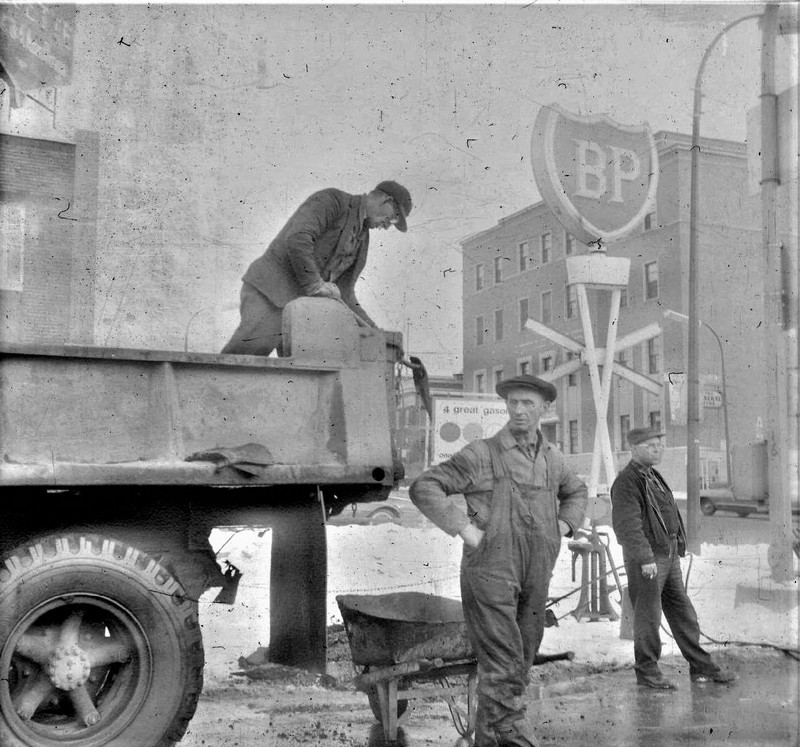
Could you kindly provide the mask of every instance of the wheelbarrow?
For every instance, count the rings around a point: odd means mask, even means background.
[[[385,741],[390,744],[397,741],[399,720],[407,710],[409,700],[437,697],[445,702],[459,736],[457,747],[470,747],[473,743],[477,705],[477,662],[468,640],[460,601],[418,592],[402,592],[384,595],[341,595],[336,597],[342,616],[354,664],[365,668],[355,680],[355,686],[366,694],[374,716],[382,726]],[[573,658],[572,652],[537,657],[535,663]]]

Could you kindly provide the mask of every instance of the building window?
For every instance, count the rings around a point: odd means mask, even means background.
[[[565,232],[565,255],[569,256],[574,254],[576,250],[576,241],[574,237],[569,232]]]
[[[577,379],[578,373],[574,372],[567,375],[567,382],[569,387],[573,387],[577,386]],[[575,359],[575,354],[571,351],[567,351],[567,361],[571,361]]]
[[[496,257],[494,260],[494,283],[497,284],[501,283],[503,279],[503,269],[502,267],[503,257]]]
[[[629,289],[625,288],[621,290],[620,299],[620,308],[624,308],[628,306],[628,290]]]
[[[620,431],[620,450],[626,450],[627,446],[627,435],[630,430],[630,415],[626,414],[627,415],[621,415],[619,419]]]
[[[552,321],[552,291],[546,291],[541,294],[541,320],[543,324],[551,325]]]
[[[568,284],[566,287],[566,314],[567,318],[576,318],[578,315],[578,299],[576,286],[573,284]]]
[[[485,335],[486,331],[485,324],[485,320],[483,316],[478,316],[476,319],[476,346],[480,346],[484,344],[485,340]]]
[[[616,357],[617,362],[623,365],[627,365],[627,350],[622,350],[617,352]]]
[[[656,216],[655,212],[651,212],[646,214],[644,218],[644,230],[646,231],[653,230],[656,226]]]
[[[497,309],[494,313],[495,341],[496,339],[498,341],[503,339],[504,334],[503,333],[504,326],[503,321],[503,309]]]
[[[645,300],[651,300],[657,298],[659,294],[658,277],[658,265],[655,261],[644,264],[644,271],[645,293]]]
[[[570,420],[568,424],[569,446],[569,453],[575,454],[579,452],[579,443],[578,420]]]
[[[498,367],[493,370],[494,380],[494,386],[496,387],[498,383],[502,381],[504,377],[504,371],[503,367]]]
[[[529,268],[530,262],[530,257],[529,242],[525,241],[520,243],[518,247],[519,269],[520,272],[524,272]]]
[[[524,359],[519,361],[518,362],[518,375],[527,375],[531,373],[531,363],[530,359]]]
[[[647,341],[647,344],[648,373],[653,374],[659,373],[661,369],[660,354],[660,348],[658,338],[652,338]]]
[[[25,206],[4,204],[0,208],[0,234],[3,238],[0,247],[0,290],[22,291],[23,287],[23,278],[25,231]]]
[[[485,373],[481,371],[474,374],[474,389],[476,393],[485,393],[486,389],[485,382]]]
[[[650,428],[660,431],[662,427],[661,422],[661,411],[651,411],[649,414],[649,418]]]
[[[540,361],[540,373],[546,373],[554,369],[554,358],[552,353],[548,353],[541,356]]]
[[[547,264],[552,259],[552,234],[548,232],[541,235],[541,260],[542,264]]]
[[[485,269],[483,263],[475,265],[475,290],[479,291],[483,289],[485,284]]]
[[[529,317],[529,298],[524,298],[519,300],[519,331],[521,332],[526,329],[526,323]]]

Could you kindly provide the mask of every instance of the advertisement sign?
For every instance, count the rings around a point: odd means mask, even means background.
[[[504,401],[498,397],[493,399],[434,397],[433,439],[432,463],[436,464],[448,459],[473,440],[490,437],[496,434],[509,419]]]
[[[433,415],[432,464],[436,464],[451,457],[473,440],[494,436],[508,421],[508,415],[505,403],[501,398],[476,398],[434,397]],[[555,403],[550,403],[547,409],[540,418],[540,425],[557,422],[558,418]]]
[[[654,139],[648,124],[628,126],[617,123],[605,115],[580,116],[569,113],[557,105],[541,107],[534,124],[531,148],[531,161],[536,182],[543,199],[567,231],[584,244],[598,243],[598,247],[622,239],[642,224],[645,216],[654,210],[658,181],[658,156]]]
[[[687,414],[688,380],[686,374],[680,373],[670,373],[664,375],[668,386],[670,414],[670,422],[676,425],[687,425]],[[700,375],[700,420],[703,420],[703,409],[718,409],[723,407],[723,397],[721,392],[718,388],[717,377],[712,375]]]
[[[687,425],[687,405],[688,383],[686,374],[669,372],[665,377],[668,389],[670,421],[673,425]]]
[[[719,388],[719,379],[714,375],[701,375],[700,380],[700,387],[701,407],[706,408],[717,409],[722,408],[723,402],[723,398],[722,393]]]

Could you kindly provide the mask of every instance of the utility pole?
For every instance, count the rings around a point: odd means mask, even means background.
[[[775,50],[778,31],[779,4],[769,4],[765,8],[761,21],[762,40],[761,55],[761,196],[765,277],[764,281],[765,357],[767,381],[767,433],[769,512],[771,535],[769,559],[773,579],[780,582],[790,581],[793,576],[792,523],[788,478],[788,390],[786,377],[787,365],[786,346],[783,331],[783,295],[784,286],[781,257],[782,246],[778,238],[777,191],[780,184],[777,151],[778,138],[777,125],[777,94],[775,86]]]

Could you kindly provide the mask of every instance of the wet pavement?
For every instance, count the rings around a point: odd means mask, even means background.
[[[800,716],[798,712],[798,661],[780,653],[749,652],[745,655],[717,655],[716,660],[740,673],[740,679],[731,685],[695,684],[690,682],[688,670],[682,659],[665,662],[662,668],[666,676],[678,682],[678,691],[656,691],[636,686],[632,669],[589,677],[586,683],[592,690],[541,703],[541,722],[538,732],[543,744],[598,745],[657,747],[713,744],[797,746],[800,729]]]
[[[724,745],[799,747],[800,713],[798,709],[798,674],[800,662],[782,653],[761,649],[741,649],[714,654],[720,665],[736,670],[741,679],[730,685],[691,683],[685,661],[671,657],[662,662],[663,674],[679,683],[678,691],[658,691],[637,687],[632,669],[597,674],[572,682],[561,682],[535,693],[529,708],[529,718],[543,747],[551,745],[629,747],[673,747],[677,745]],[[424,722],[424,712],[412,713],[405,724],[400,744],[409,747],[436,744],[454,746],[458,735],[450,725],[452,738],[445,735],[442,722],[436,726],[436,737]],[[367,739],[369,747],[385,745],[376,727]]]

